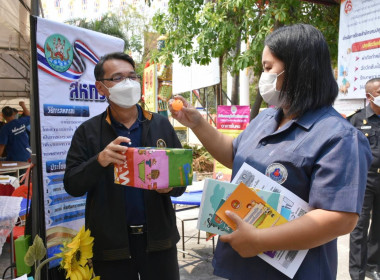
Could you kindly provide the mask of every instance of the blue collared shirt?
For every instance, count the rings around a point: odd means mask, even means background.
[[[27,161],[31,157],[30,153],[26,148],[30,148],[29,141],[29,137],[26,131],[26,127],[30,124],[30,116],[26,116],[13,120],[3,126],[0,130],[0,144],[6,145],[5,149],[7,153],[7,161]]]
[[[145,205],[144,198],[143,194],[144,190],[139,188],[131,187],[126,186],[126,204],[125,202],[126,209],[127,225],[140,225],[146,223],[145,210]],[[124,143],[120,144],[129,147],[141,147],[141,143],[142,127],[140,120],[143,118],[142,114],[142,110],[140,106],[136,105],[138,112],[138,117],[134,124],[128,129],[122,124],[116,121],[110,112],[111,124],[118,136],[123,136],[129,138],[131,141],[131,145]],[[108,111],[111,112],[111,110]]]
[[[259,114],[241,134],[233,142],[234,154],[233,171],[232,178],[236,174],[240,167],[245,162],[277,181],[304,200],[308,202],[311,207],[335,211],[353,212],[360,213],[364,196],[368,168],[371,162],[371,152],[367,140],[362,133],[355,128],[330,106],[316,110],[308,112],[301,117],[290,121],[277,130],[282,114],[281,110],[270,108]],[[213,264],[216,275],[231,279],[247,279],[247,275],[254,275],[256,279],[290,279],[258,257],[248,258],[241,258],[228,244],[219,242],[214,257]],[[309,250],[300,268],[293,279],[326,280],[336,278],[337,264],[337,248],[336,239],[326,244]]]

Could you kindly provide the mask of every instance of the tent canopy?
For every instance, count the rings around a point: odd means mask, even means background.
[[[6,0],[0,2],[0,26],[2,26],[0,33],[0,110],[3,106],[8,105],[20,109],[18,104],[20,100],[24,100],[28,106],[30,94],[30,29],[29,18],[31,6],[31,0]]]

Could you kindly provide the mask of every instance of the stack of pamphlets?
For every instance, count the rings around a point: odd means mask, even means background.
[[[214,234],[222,235],[232,233],[235,228],[235,225],[225,214],[226,209],[232,211],[239,215],[242,219],[251,224],[257,228],[263,228],[270,227],[282,224],[299,217],[303,215],[311,209],[307,203],[284,187],[245,163],[238,172],[231,183],[223,182],[206,178],[203,191],[197,227],[201,230]],[[292,279],[306,256],[308,250],[301,250],[299,251],[277,251],[265,252],[258,255],[262,259]]]

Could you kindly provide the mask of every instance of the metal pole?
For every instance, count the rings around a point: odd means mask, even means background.
[[[31,15],[38,16],[39,16],[39,0],[32,0],[31,3]]]
[[[42,176],[41,141],[40,127],[39,104],[38,86],[37,67],[37,53],[36,46],[37,18],[39,15],[39,0],[32,0],[31,3],[30,30],[31,46],[30,77],[31,119],[31,141],[32,153],[31,158],[34,165],[32,170],[33,174],[32,179],[33,186],[32,201],[32,239],[38,234],[44,241],[46,237],[44,209],[43,179]],[[41,273],[42,279],[48,279],[47,269],[45,267]]]

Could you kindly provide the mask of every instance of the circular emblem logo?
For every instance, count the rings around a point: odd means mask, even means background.
[[[239,209],[240,207],[240,201],[238,200],[233,200],[231,203],[231,207],[234,209]]]
[[[217,217],[216,214],[214,219],[217,224],[221,224],[222,223],[222,219],[218,216]]]
[[[156,144],[158,148],[166,148],[167,146],[166,147],[166,142],[162,139],[158,139]]]
[[[348,0],[345,5],[344,7],[344,11],[347,15],[348,14],[352,11],[353,6],[352,8],[352,1],[350,0]]]
[[[282,164],[278,163],[271,163],[267,168],[265,174],[267,176],[278,183],[281,184],[285,182],[288,176],[288,174],[287,170]]]
[[[232,104],[231,109],[232,114],[236,114],[237,110],[237,108],[234,104],[233,106]]]
[[[72,46],[69,41],[66,37],[60,34],[53,34],[46,39],[44,48],[46,60],[51,67],[58,72],[63,72],[67,71],[70,67],[72,63],[73,59],[73,50]]]

